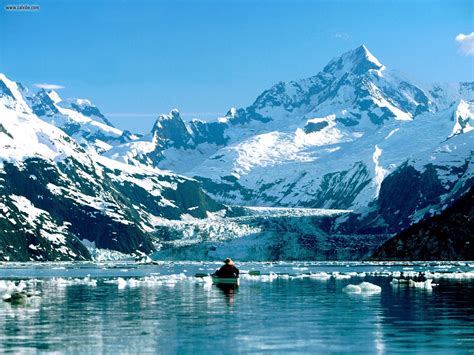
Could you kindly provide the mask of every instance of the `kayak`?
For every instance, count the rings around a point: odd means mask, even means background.
[[[212,282],[215,284],[224,284],[235,285],[239,285],[239,278],[222,278],[213,276],[212,278]]]

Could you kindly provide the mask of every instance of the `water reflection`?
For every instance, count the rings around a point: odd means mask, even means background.
[[[238,285],[228,284],[215,284],[214,286],[221,290],[226,300],[228,305],[233,305],[235,293],[238,292]]]
[[[215,353],[227,349],[231,352],[309,352],[342,352],[383,353],[414,352],[420,353],[467,352],[474,350],[474,308],[472,304],[474,281],[441,281],[433,290],[417,289],[401,285],[393,286],[387,277],[369,276],[347,280],[331,278],[325,279],[255,279],[241,280],[241,285],[214,285],[208,282],[185,279],[180,281],[151,284],[140,284],[119,288],[116,279],[100,279],[96,285],[54,283],[46,280],[33,287],[42,293],[41,298],[32,298],[20,306],[0,302],[0,352],[26,352],[31,351],[105,353],[141,352],[176,353]],[[382,292],[375,294],[348,294],[341,291],[349,283],[357,284],[365,280],[382,287]]]

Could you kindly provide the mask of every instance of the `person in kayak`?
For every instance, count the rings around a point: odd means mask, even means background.
[[[224,261],[224,265],[218,270],[215,273],[216,276],[222,278],[238,278],[239,276],[239,270],[234,265],[234,263],[231,258],[227,257]]]
[[[413,279],[414,282],[423,282],[427,281],[427,279],[424,272],[419,272],[418,276],[415,276]]]

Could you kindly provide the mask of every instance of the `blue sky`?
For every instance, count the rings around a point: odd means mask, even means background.
[[[65,86],[59,92],[61,96],[89,98],[120,127],[143,133],[151,128],[155,114],[167,112],[176,106],[186,117],[213,118],[225,113],[231,106],[248,106],[264,90],[280,80],[292,80],[314,75],[333,57],[363,44],[386,66],[423,82],[439,81],[452,82],[474,80],[474,58],[469,42],[461,43],[470,47],[466,50],[455,39],[460,33],[468,35],[474,30],[473,1],[299,1],[233,0],[153,1],[149,0],[119,1],[94,0],[71,1],[35,0],[32,4],[40,4],[40,12],[7,12],[2,9],[5,4],[24,4],[29,2],[3,0],[0,15],[0,70],[12,79],[28,84],[47,83]]]

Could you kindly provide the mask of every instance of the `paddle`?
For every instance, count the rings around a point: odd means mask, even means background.
[[[195,277],[200,278],[208,277],[209,275],[210,274],[202,273],[197,273],[196,272]]]

